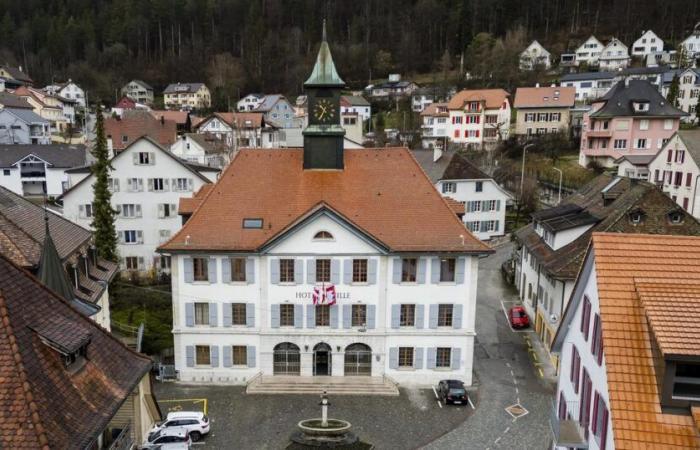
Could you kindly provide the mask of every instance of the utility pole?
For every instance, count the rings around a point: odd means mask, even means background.
[[[520,186],[519,193],[517,201],[517,206],[515,224],[516,228],[519,222],[521,206],[522,206],[522,199],[524,184],[524,173],[526,152],[528,148],[535,145],[532,143],[524,145],[523,150],[522,161],[520,182]]]
[[[557,204],[558,206],[561,201],[561,192],[562,188],[563,172],[559,169],[555,167],[553,167],[551,168],[559,173],[559,180],[558,197]]]

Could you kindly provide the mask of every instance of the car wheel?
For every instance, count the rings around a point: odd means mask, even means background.
[[[193,442],[196,442],[200,440],[201,438],[201,433],[197,431],[194,431],[190,433],[190,436]]]

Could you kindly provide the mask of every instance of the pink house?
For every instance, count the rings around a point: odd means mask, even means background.
[[[585,167],[594,160],[605,167],[612,167],[615,160],[627,155],[655,155],[678,129],[680,118],[688,114],[668,103],[653,85],[643,80],[619,81],[602,99],[592,103],[592,108],[583,118],[579,164]]]

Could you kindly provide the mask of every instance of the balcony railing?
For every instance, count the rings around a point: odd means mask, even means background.
[[[134,443],[131,434],[131,423],[129,422],[120,432],[112,442],[108,448],[108,450],[128,450],[132,448]]]
[[[597,129],[595,130],[591,130],[587,131],[587,137],[593,138],[598,137],[603,138],[612,136],[612,130]]]
[[[579,421],[579,402],[570,401],[566,403],[566,419],[559,419],[559,411],[556,404],[552,404],[550,419],[550,424],[553,434],[555,447],[561,447],[581,449],[589,449],[588,440],[585,433],[585,429]]]

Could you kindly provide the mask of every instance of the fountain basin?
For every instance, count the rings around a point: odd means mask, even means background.
[[[310,437],[321,438],[325,437],[330,439],[342,437],[349,432],[352,426],[349,422],[338,419],[327,419],[327,426],[322,426],[322,419],[320,418],[302,420],[298,424],[299,430],[304,434]]]

